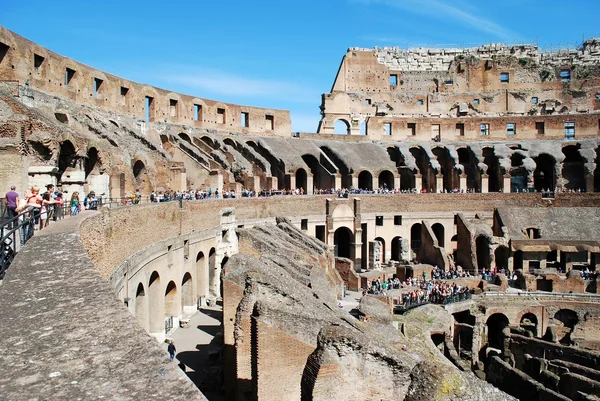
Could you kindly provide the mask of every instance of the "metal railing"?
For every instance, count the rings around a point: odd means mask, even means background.
[[[3,218],[0,228],[0,280],[4,278],[7,270],[18,252],[33,235],[36,217],[34,207],[20,213],[16,216],[11,218]]]
[[[173,327],[173,316],[171,316],[165,319],[165,334],[169,332]]]
[[[535,298],[558,299],[579,299],[579,300],[583,299],[595,302],[600,302],[600,294],[567,293],[558,293],[534,291],[510,292],[497,292],[484,292],[480,295],[486,298],[502,298],[506,297],[519,298]]]

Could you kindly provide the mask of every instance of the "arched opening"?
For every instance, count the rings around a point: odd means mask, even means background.
[[[174,281],[170,281],[167,286],[164,296],[165,296],[165,318],[174,317],[179,316],[179,304],[177,295],[177,289],[176,285]]]
[[[481,185],[480,174],[479,170],[477,166],[478,162],[473,152],[470,148],[461,148],[457,150],[459,158],[459,162],[463,167],[467,180],[467,188],[460,188],[463,190],[468,191],[472,190],[476,192],[481,192]]]
[[[555,313],[554,322],[557,338],[560,343],[566,345],[573,345],[574,342],[571,336],[573,331],[575,327],[578,323],[579,319],[576,312],[572,310],[568,309],[562,309]]]
[[[223,274],[219,274],[219,292],[221,299],[223,296],[223,285],[222,278]],[[221,261],[220,268],[221,266],[221,272],[223,272],[227,263],[229,259],[227,256],[224,256],[222,260]]]
[[[296,171],[295,176],[296,184],[295,188],[291,188],[289,189],[293,189],[297,188],[302,189],[304,194],[307,194],[307,175],[306,171],[302,168],[298,168]]]
[[[435,172],[433,168],[431,168],[429,158],[426,153],[422,148],[418,147],[410,147],[410,152],[416,160],[416,164],[420,173],[422,176],[422,188],[428,192],[436,192],[437,190]]]
[[[213,141],[210,137],[204,136],[200,139],[205,143],[211,148],[216,149],[218,146]]]
[[[151,186],[150,182],[144,162],[138,159],[133,166],[133,172],[135,183],[135,187],[140,190],[144,194],[149,194],[151,191]]]
[[[477,264],[480,272],[484,267],[487,270],[490,266],[490,249],[489,244],[490,242],[488,237],[481,235],[476,238],[476,248]]]
[[[398,169],[400,176],[400,190],[412,190],[415,186],[415,177],[413,169],[408,167],[404,156],[396,146],[387,147],[387,151],[390,158],[396,165]]]
[[[527,176],[528,174],[523,162],[525,158],[523,154],[516,152],[511,155],[511,166],[510,170],[511,178],[511,192],[516,193],[525,191],[527,187]]]
[[[69,170],[77,170],[81,171],[82,167],[80,163],[77,163],[78,159],[76,153],[75,148],[71,141],[67,140],[60,144],[59,156],[58,165],[58,174],[59,178],[58,183],[59,187],[62,183],[64,174]]]
[[[85,165],[85,173],[86,179],[93,171],[96,175],[98,173],[97,168],[95,172],[94,170],[98,162],[99,158],[98,151],[95,147],[91,147],[88,151],[87,157]]]
[[[332,173],[335,173],[335,166],[332,166],[330,161],[326,157],[323,153],[320,153],[321,162],[315,156],[308,154],[303,155],[302,158],[307,165],[308,165],[313,176],[313,187],[317,189],[329,189],[335,187],[335,176],[326,170],[324,166],[331,166]]]
[[[509,326],[509,320],[506,315],[500,313],[496,313],[491,315],[488,319],[486,323],[488,336],[488,347],[494,348],[499,350],[503,350],[504,346],[504,341],[505,337],[503,333],[504,329]]]
[[[538,320],[536,315],[532,313],[525,313],[522,317],[520,323],[520,327],[525,330],[529,331],[532,335],[534,337],[538,336],[537,326],[538,324]]]
[[[198,297],[206,297],[208,294],[208,285],[209,281],[208,274],[208,267],[206,264],[206,259],[204,254],[201,250],[197,255],[196,260],[196,265],[197,287],[197,293]]]
[[[346,120],[342,119],[338,119],[335,123],[334,128],[334,134],[339,134],[350,135],[351,131],[350,130],[350,125]]]
[[[502,246],[498,246],[495,250],[494,252],[495,262],[497,269],[508,269],[508,262],[510,254],[510,251],[508,247]]]
[[[148,308],[147,299],[144,287],[142,283],[139,283],[136,292],[135,300],[134,311],[135,316],[138,323],[141,327],[148,331],[149,330],[148,323]]]
[[[192,312],[195,305],[193,294],[193,283],[191,274],[188,271],[184,276],[182,280],[181,288],[182,298],[182,303],[184,310],[188,307]]]
[[[518,270],[522,270],[523,268],[523,251],[519,250],[515,252],[513,256],[513,267],[515,271]]]
[[[550,190],[554,190],[556,182],[555,171],[555,159],[551,156],[547,154],[542,154],[534,159],[536,166],[533,177],[534,181],[534,188],[539,192],[549,189]]]
[[[358,186],[361,190],[362,189],[370,191],[373,190],[373,185],[372,187],[373,181],[372,176],[370,172],[366,170],[364,170],[359,174],[358,179]]]
[[[454,159],[450,155],[448,149],[443,147],[435,147],[432,151],[440,164],[440,172],[443,177],[443,188],[438,188],[438,190],[444,189],[448,192],[450,192],[455,188],[459,187],[459,180],[458,175],[454,167]]]
[[[385,263],[386,262],[385,253],[386,247],[385,240],[381,237],[377,237],[373,240],[378,241],[379,241],[381,245],[381,263]]]
[[[185,133],[179,133],[178,135],[180,139],[181,139],[191,144],[192,143],[191,139],[189,135]]]
[[[161,293],[160,276],[155,270],[151,275],[149,281],[148,288],[149,320],[149,333],[163,333],[164,329],[164,303],[163,294]]]
[[[391,172],[387,170],[383,170],[379,175],[378,179],[379,183],[379,188],[381,188],[391,190],[395,188],[394,185],[394,176]]]
[[[416,223],[412,225],[411,230],[411,250],[413,251],[415,258],[421,246],[421,244],[422,224],[420,223]]]
[[[209,272],[209,295],[213,297],[217,297],[219,293],[218,286],[219,285],[218,280],[219,280],[216,263],[216,252],[215,248],[211,248],[209,252],[209,256],[208,260],[209,264],[208,268]]]
[[[565,147],[561,150],[565,156],[565,160],[563,162],[562,178],[566,180],[565,189],[578,191],[579,190],[585,191],[586,187],[585,170],[585,161],[579,151],[580,145],[570,145]]]
[[[334,236],[334,252],[335,256],[347,258],[351,258],[351,247],[353,244],[353,233],[349,228],[345,227],[340,227],[335,231]]]
[[[271,189],[282,189],[285,182],[285,163],[280,159],[274,156],[270,151],[266,149],[262,146],[253,141],[248,141],[247,144],[249,146],[256,152],[264,158],[269,163],[270,171],[272,177],[277,177],[277,186]]]
[[[494,148],[487,147],[483,149],[484,162],[488,167],[487,171],[488,179],[488,192],[497,192],[502,190],[503,186],[503,179],[498,157],[495,154]]]
[[[440,223],[436,223],[431,226],[433,232],[436,237],[438,242],[438,246],[443,247],[445,247],[445,238],[444,234],[445,234],[444,226]]]
[[[368,131],[367,124],[366,120],[362,120],[360,124],[360,135],[364,136],[368,135]]]
[[[339,157],[336,152],[325,146],[320,147],[322,152],[326,155],[328,159],[332,161],[339,170],[342,180],[341,184],[343,188],[352,188],[352,177],[349,172],[349,169],[346,163],[344,162],[343,157]]]
[[[391,260],[400,261],[408,261],[406,260],[410,258],[403,257],[403,253],[404,253],[408,250],[404,249],[403,238],[399,236],[392,238],[391,249]]]
[[[433,333],[435,334],[431,334],[431,339],[433,342],[436,348],[443,354],[445,349],[445,335],[442,333]]]

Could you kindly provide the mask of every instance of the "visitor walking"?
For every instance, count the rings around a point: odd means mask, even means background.
[[[171,339],[168,346],[168,350],[170,357],[171,360],[174,360],[176,350],[173,339],[172,341]]]

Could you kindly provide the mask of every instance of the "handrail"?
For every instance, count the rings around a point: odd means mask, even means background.
[[[596,301],[600,301],[600,294],[569,293],[553,293],[536,291],[534,292],[485,292],[481,294],[484,298],[489,297],[489,298],[500,297],[511,297],[516,298],[520,297],[525,298],[531,297],[552,298],[574,299],[579,298],[585,298]]]

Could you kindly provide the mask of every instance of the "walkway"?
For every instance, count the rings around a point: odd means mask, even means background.
[[[221,306],[205,307],[191,317],[187,328],[177,328],[166,336],[173,339],[177,350],[176,358],[189,377],[210,401],[224,401],[225,398],[221,391],[222,381],[222,360],[220,356],[223,342],[221,333],[222,309]],[[167,342],[161,345],[167,353]]]

